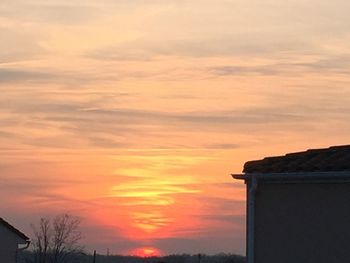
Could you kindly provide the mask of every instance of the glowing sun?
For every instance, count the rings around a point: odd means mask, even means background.
[[[141,257],[149,257],[160,256],[161,254],[160,250],[156,248],[152,247],[144,247],[140,248],[134,249],[132,254]]]

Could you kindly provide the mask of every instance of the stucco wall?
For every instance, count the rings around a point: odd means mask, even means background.
[[[350,183],[334,184],[278,184],[260,183],[256,195],[255,218],[255,253],[256,263],[341,263],[350,262]]]
[[[17,236],[2,225],[0,225],[0,262],[3,263],[15,263],[16,261],[16,254],[17,248],[19,243],[23,243],[23,240],[18,238]]]

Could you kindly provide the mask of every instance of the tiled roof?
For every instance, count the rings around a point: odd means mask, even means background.
[[[0,224],[4,226],[9,229],[9,230],[17,235],[21,238],[27,241],[29,240],[29,237],[28,237],[23,233],[7,222],[2,218],[0,216]]]
[[[243,171],[245,173],[286,173],[309,172],[318,172],[341,171],[350,171],[350,145],[345,145],[343,146],[335,146],[323,149],[312,149],[304,152],[290,153],[284,156],[268,157],[261,160],[249,161],[245,163]]]

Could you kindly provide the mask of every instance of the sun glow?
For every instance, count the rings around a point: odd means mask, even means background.
[[[131,167],[115,170],[116,175],[122,175],[126,180],[116,185],[113,185],[110,190],[110,196],[116,200],[124,207],[126,215],[129,219],[128,223],[129,227],[127,233],[130,236],[147,237],[164,236],[173,222],[177,221],[177,215],[172,214],[172,210],[177,206],[176,201],[180,196],[187,195],[192,195],[202,191],[197,188],[198,180],[189,175],[176,175],[172,170],[177,159],[179,163],[183,163],[183,165],[177,167],[186,167],[194,162],[194,160],[188,161],[191,157],[184,157],[180,158],[176,155],[170,155],[166,156],[159,156],[155,158],[136,157],[136,160],[132,158],[124,158],[128,161],[132,160],[133,162],[138,161],[136,166],[141,168],[135,168]]]
[[[152,247],[141,247],[143,248],[138,248],[134,250],[133,250],[131,254],[136,256],[143,257],[153,257],[160,256],[162,254],[160,250],[156,248]]]

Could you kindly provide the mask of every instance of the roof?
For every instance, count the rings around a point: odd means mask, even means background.
[[[290,153],[283,156],[271,157],[267,157],[261,160],[249,161],[245,163],[243,172],[247,174],[252,173],[262,174],[269,173],[294,173],[317,172],[338,172],[350,171],[350,145],[345,145],[341,146],[335,146],[323,149],[312,149],[302,152]]]
[[[23,233],[7,222],[2,218],[0,216],[0,224],[4,226],[19,237],[27,241],[29,240],[29,237],[28,237]]]

